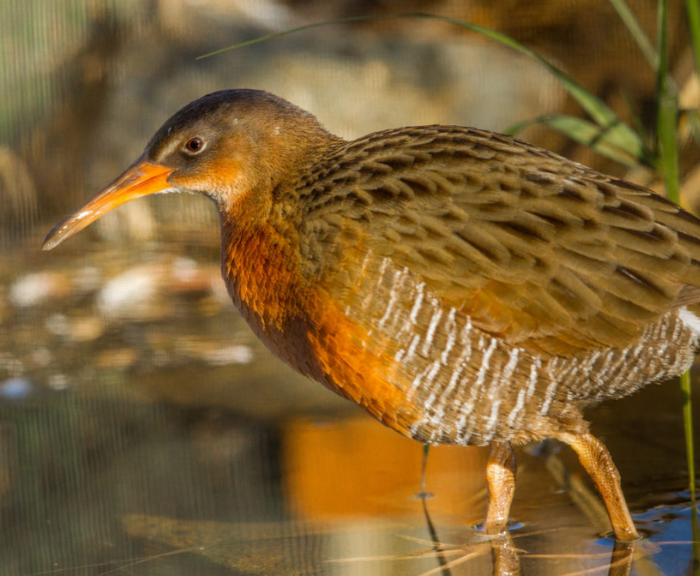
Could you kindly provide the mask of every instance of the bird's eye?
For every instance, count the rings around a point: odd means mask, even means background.
[[[185,151],[191,154],[195,154],[201,152],[204,147],[204,142],[201,138],[197,137],[189,138],[185,143],[184,147]]]

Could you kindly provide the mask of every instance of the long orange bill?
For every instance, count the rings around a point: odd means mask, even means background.
[[[174,169],[155,165],[139,159],[119,177],[102,191],[83,205],[72,212],[57,224],[47,235],[42,246],[42,250],[50,250],[80,231],[109,211],[131,200],[172,188],[167,179]]]

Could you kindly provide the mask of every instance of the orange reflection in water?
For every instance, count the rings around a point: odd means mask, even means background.
[[[403,437],[368,417],[361,417],[324,423],[303,419],[295,419],[286,425],[283,433],[284,445],[285,484],[291,508],[297,515],[307,520],[323,521],[346,520],[350,517],[389,517],[423,515],[419,498],[422,455],[422,444]],[[429,454],[426,489],[435,496],[429,500],[431,514],[447,517],[457,522],[474,522],[483,518],[486,504],[485,469],[488,451],[482,448],[440,446],[432,447]]]

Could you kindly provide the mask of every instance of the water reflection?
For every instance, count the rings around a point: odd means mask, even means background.
[[[554,484],[542,460],[523,455],[525,488],[516,497],[513,514],[523,522],[510,532],[492,537],[475,526],[484,509],[483,467],[486,456],[481,450],[433,449],[428,468],[428,488],[436,496],[423,500],[414,496],[420,485],[421,446],[406,441],[369,420],[352,418],[322,423],[299,418],[265,427],[216,411],[183,410],[121,398],[48,391],[11,407],[3,403],[0,434],[3,574],[204,574],[455,575],[462,574],[632,574],[685,574],[692,565],[688,502],[661,506],[638,518],[649,539],[635,545],[620,546],[596,537],[586,517],[552,491]]]
[[[387,516],[413,518],[423,516],[422,499],[415,497],[420,490],[422,446],[387,430],[368,418],[360,417],[340,421],[319,423],[305,419],[292,419],[286,422],[283,431],[286,488],[289,504],[295,515],[311,521],[341,521],[345,518],[363,517],[367,518]],[[451,446],[441,446],[430,449],[427,472],[427,491],[435,495],[429,499],[431,512],[454,523],[465,522],[476,523],[482,519],[486,500],[486,489],[484,472],[488,451],[484,449],[467,449]]]
[[[0,263],[0,335],[5,343],[0,360],[0,573],[15,576],[46,574],[97,575],[114,573],[194,575],[263,574],[395,575],[524,574],[687,574],[693,567],[693,541],[681,427],[677,386],[651,387],[623,401],[604,405],[590,416],[619,462],[629,501],[645,540],[631,546],[616,546],[606,537],[607,519],[572,454],[554,443],[519,451],[518,484],[511,517],[518,521],[507,534],[487,535],[477,527],[484,516],[486,450],[443,447],[430,449],[425,486],[421,486],[422,447],[379,425],[327,390],[294,374],[272,359],[245,327],[226,297],[220,297],[216,246],[201,245],[188,249],[164,245],[137,253],[99,251],[103,263],[98,272],[79,242],[65,257],[61,270],[38,272],[37,255]],[[149,279],[132,311],[109,292],[125,277],[136,274]],[[415,497],[425,490],[431,498]]]

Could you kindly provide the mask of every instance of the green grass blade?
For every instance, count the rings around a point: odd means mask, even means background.
[[[658,65],[658,56],[654,47],[641,27],[638,21],[629,7],[624,0],[609,0],[611,4],[616,11],[646,58],[655,71]]]
[[[644,163],[646,155],[640,154],[638,150],[626,150],[619,146],[613,135],[594,123],[584,119],[567,115],[547,115],[524,121],[512,126],[505,132],[510,135],[517,135],[521,130],[530,125],[535,124],[543,125],[558,131],[574,141],[591,148],[598,153],[604,156],[629,167],[633,167],[640,163]]]
[[[657,71],[657,120],[656,125],[660,156],[660,168],[663,173],[668,197],[676,203],[680,203],[679,164],[677,135],[678,123],[678,97],[677,92],[668,74],[667,0],[659,0],[658,27],[659,63]]]
[[[615,137],[624,150],[643,150],[643,145],[639,136],[628,126],[601,100],[584,88],[564,72],[549,62],[539,54],[511,37],[489,28],[463,20],[439,15],[418,13],[398,13],[350,17],[315,23],[267,35],[218,50],[199,57],[203,58],[215,55],[234,49],[277,38],[302,31],[325,26],[370,20],[391,19],[425,19],[442,21],[480,34],[529,57],[543,66],[555,77],[564,88],[581,106],[594,121],[610,133],[615,133]]]
[[[700,2],[697,0],[686,0],[686,8],[688,19],[688,23],[694,57],[696,74],[700,77]]]
[[[700,576],[700,531],[698,525],[698,514],[697,507],[693,505],[691,512],[691,531],[694,566],[693,573],[694,576]]]
[[[658,97],[657,122],[657,133],[659,144],[659,167],[664,177],[668,198],[677,203],[680,203],[679,164],[677,133],[678,109],[678,101],[675,94],[661,91]]]
[[[681,375],[680,384],[681,388],[685,437],[687,462],[688,462],[689,484],[692,502],[694,502],[696,497],[695,490],[695,478],[694,449],[692,407],[691,378],[690,371],[687,371]]]
[[[668,43],[667,26],[668,0],[660,0],[658,6],[658,30],[659,64],[657,72],[657,135],[659,143],[660,161],[660,168],[663,173],[668,197],[676,203],[680,203],[680,186],[677,130],[678,126],[678,98],[676,90],[668,75]],[[681,377],[681,386],[689,484],[692,501],[695,502],[695,476],[693,430],[691,384],[690,373],[686,372]]]

